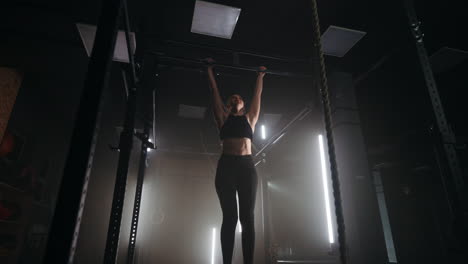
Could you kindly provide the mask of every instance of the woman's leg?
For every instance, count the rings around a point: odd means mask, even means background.
[[[244,264],[252,264],[254,257],[255,240],[254,217],[254,211],[256,198],[257,184],[257,174],[252,160],[243,161],[242,169],[240,175],[236,175],[239,177],[238,193],[239,199],[239,208],[240,220],[242,227],[242,244]]]
[[[224,264],[231,264],[235,237],[235,231],[238,219],[237,211],[236,192],[236,184],[234,175],[232,175],[232,171],[231,164],[222,158],[218,163],[215,182],[216,189],[222,210],[223,216],[223,220],[221,230],[221,245]]]

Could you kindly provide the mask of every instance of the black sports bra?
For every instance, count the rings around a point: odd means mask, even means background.
[[[221,128],[220,132],[220,136],[221,140],[223,140],[227,138],[250,138],[252,141],[253,135],[253,133],[252,128],[248,121],[246,116],[244,115],[239,116],[229,115],[228,117]]]

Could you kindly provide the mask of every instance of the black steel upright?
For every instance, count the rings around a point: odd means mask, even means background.
[[[149,137],[149,123],[145,122],[144,130],[141,136],[141,145],[139,165],[138,172],[134,202],[133,211],[130,230],[130,236],[128,248],[127,259],[127,264],[134,264],[135,247],[137,239],[137,233],[141,202],[143,186],[144,179],[147,163],[147,156],[148,148],[152,147],[148,143]]]
[[[68,259],[68,264],[73,264],[80,231],[81,225],[82,216],[84,211],[86,199],[88,191],[88,187],[90,179],[95,153],[98,138],[101,124],[103,103],[102,102],[98,110],[96,124],[89,156],[88,161],[88,165],[85,176],[85,182],[84,180],[81,196],[79,209],[76,218],[74,234]]]
[[[466,247],[468,237],[466,233],[468,229],[468,207],[467,194],[462,172],[455,147],[456,143],[456,137],[452,132],[446,118],[443,106],[439,94],[427,52],[423,40],[424,35],[421,29],[421,24],[416,15],[412,0],[404,0],[405,7],[411,31],[413,35],[422,70],[428,90],[433,108],[439,132],[441,136],[444,152],[456,191],[457,203],[455,207],[455,215],[456,221],[464,231],[464,242]]]
[[[128,10],[127,0],[124,0],[123,3],[124,24],[125,28],[125,35],[127,46],[127,53],[128,53],[130,69],[131,73],[130,78],[131,76],[131,82],[133,85],[137,83],[137,78],[135,60],[133,52],[134,51],[133,42],[131,41],[130,34],[131,31]]]
[[[128,84],[129,90],[126,105],[126,109],[123,129],[120,135],[119,148],[119,157],[113,197],[105,250],[104,257],[104,263],[109,264],[116,262],[120,235],[120,230],[127,180],[129,165],[133,144],[136,114],[137,108],[137,86],[138,81],[136,76],[136,72],[133,54],[132,43],[130,40],[130,34],[128,13],[126,0],[122,3],[124,14],[125,36],[126,36],[127,48],[129,59],[129,67],[130,83]]]
[[[106,86],[117,34],[117,26],[120,14],[122,0],[103,0],[95,40],[89,63],[86,77],[70,145],[70,149],[64,169],[54,215],[49,233],[47,247],[44,258],[42,263],[68,263],[72,245],[73,238],[78,235],[75,230],[82,192],[87,172],[89,168],[89,158],[92,147],[97,121],[97,116],[100,105],[102,93]]]
[[[342,264],[347,264],[347,259],[345,229],[345,224],[341,196],[340,183],[335,150],[334,137],[332,130],[332,115],[327,80],[324,58],[321,46],[320,37],[321,39],[320,31],[320,27],[317,6],[316,0],[312,0],[313,23],[314,37],[314,53],[319,59],[317,61],[316,68],[317,75],[320,81],[319,85],[322,99],[322,104],[324,115],[325,126],[327,138],[329,159],[330,165],[333,190],[335,205],[335,209],[337,225],[340,254],[340,259]]]
[[[108,229],[104,258],[104,263],[108,264],[115,263],[118,249],[123,206],[124,202],[126,187],[128,170],[133,144],[134,130],[136,109],[137,91],[136,87],[133,83],[129,90],[129,95],[127,99],[125,118],[123,129],[120,135],[119,148],[119,157],[112,204],[111,212]]]

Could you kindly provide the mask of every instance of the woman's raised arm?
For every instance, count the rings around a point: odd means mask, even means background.
[[[226,113],[225,108],[220,95],[213,70],[213,66],[214,60],[210,58],[207,58],[206,61],[208,64],[207,71],[208,75],[209,85],[212,95],[213,109],[214,116],[217,124],[219,128],[221,128],[225,120],[227,114]]]
[[[251,126],[254,127],[259,117],[261,102],[261,96],[263,88],[263,78],[265,74],[266,67],[262,66],[259,68],[259,72],[257,72],[257,77],[256,84],[252,101],[250,109],[247,115],[249,119]]]

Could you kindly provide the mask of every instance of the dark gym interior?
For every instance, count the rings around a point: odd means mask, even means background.
[[[258,178],[254,210],[255,230],[254,263],[380,264],[387,263],[466,263],[468,252],[468,138],[467,105],[468,39],[464,36],[466,9],[463,1],[431,1],[413,0],[379,1],[298,0],[292,1],[243,0],[160,0],[4,1],[0,13],[0,263],[34,263],[223,264],[220,232],[223,216],[215,185],[218,160],[225,151],[213,113],[215,108],[207,70],[212,66],[223,104],[234,94],[242,95],[247,110],[254,107],[260,66],[266,66],[260,112],[251,141],[251,155]],[[242,226],[236,225],[232,264],[243,264]]]

